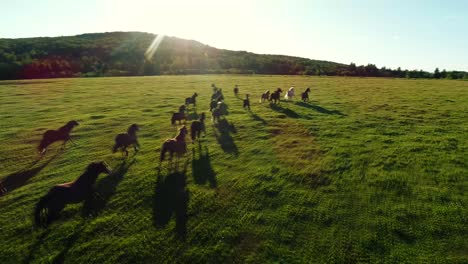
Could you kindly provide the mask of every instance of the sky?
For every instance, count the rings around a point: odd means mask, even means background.
[[[418,69],[433,71],[437,66],[441,69],[468,71],[468,0],[353,0],[230,0],[185,0],[78,0],[0,0],[0,38],[18,38],[48,36],[65,36],[86,33],[120,31],[141,31],[195,40],[217,48],[246,51],[264,54],[280,54],[345,63],[366,64],[370,63],[391,68]]]

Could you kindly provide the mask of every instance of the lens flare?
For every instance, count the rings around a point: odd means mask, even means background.
[[[147,61],[151,60],[158,48],[165,36],[160,34],[156,36],[156,37],[148,48],[145,53],[145,57]]]

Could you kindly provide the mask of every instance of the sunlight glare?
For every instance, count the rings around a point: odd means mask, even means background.
[[[160,34],[158,34],[150,45],[145,53],[145,59],[148,61],[152,59],[159,46],[164,38],[164,35]]]

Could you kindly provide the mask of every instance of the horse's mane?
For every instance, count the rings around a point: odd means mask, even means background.
[[[182,128],[178,130],[180,131],[179,132],[175,138],[179,141],[180,140],[184,140],[185,137],[186,129]],[[185,132],[183,132],[184,130]]]

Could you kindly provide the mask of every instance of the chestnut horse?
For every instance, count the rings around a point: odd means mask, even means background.
[[[165,140],[162,146],[161,151],[160,162],[164,161],[166,151],[167,152],[168,150],[170,154],[170,160],[172,160],[173,154],[176,153],[178,158],[179,158],[187,152],[187,148],[185,140],[185,137],[188,131],[185,125],[179,129],[179,132],[175,138],[173,138]]]
[[[96,180],[99,174],[104,173],[111,174],[111,170],[105,162],[93,162],[87,166],[85,171],[77,180],[70,182],[56,185],[50,189],[46,195],[40,199],[36,206],[34,215],[35,217],[35,222],[37,226],[44,226],[49,224],[63,209],[68,204],[79,203],[89,197],[93,189],[92,187]]]
[[[57,130],[48,130],[43,134],[43,138],[40,143],[38,147],[38,151],[41,156],[43,156],[44,155],[46,151],[48,146],[57,141],[63,141],[63,148],[69,139],[70,141],[71,139],[70,134],[72,130],[74,127],[79,125],[80,124],[76,121],[73,120],[68,122],[68,123]]]

